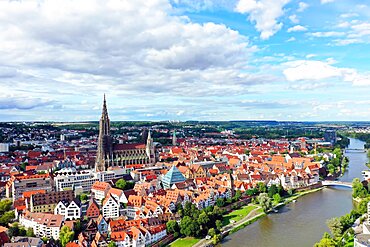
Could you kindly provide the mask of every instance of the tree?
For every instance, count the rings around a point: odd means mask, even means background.
[[[5,200],[1,200],[0,203],[0,213],[6,212],[10,210],[11,209],[12,201],[9,199],[3,199]]]
[[[261,193],[257,198],[258,202],[261,206],[264,212],[266,212],[272,208],[272,203],[271,199],[268,195],[267,193]]]
[[[60,241],[62,246],[65,247],[67,243],[71,242],[73,240],[74,236],[74,232],[67,226],[63,226],[60,231]]]
[[[216,232],[214,228],[210,228],[208,231],[208,235],[212,237],[217,234],[216,233]]]
[[[218,231],[220,231],[222,227],[222,223],[221,220],[216,220],[215,224]]]
[[[216,201],[216,205],[219,207],[223,207],[225,204],[225,200],[222,198],[218,198]]]
[[[32,228],[28,228],[26,232],[26,236],[29,237],[35,237],[35,236],[34,232]]]
[[[293,189],[289,189],[288,192],[288,193],[291,197],[294,193],[294,190]]]
[[[15,217],[14,211],[8,211],[4,213],[0,218],[0,224],[4,225],[8,225]]]
[[[199,234],[199,230],[200,228],[197,222],[198,221],[193,220],[190,216],[184,216],[180,223],[180,233],[186,236],[196,236]]]
[[[233,198],[233,199],[235,202],[240,200],[240,199],[242,195],[241,191],[239,190],[237,190],[234,197]]]
[[[202,230],[206,230],[208,229],[208,225],[210,222],[210,220],[206,212],[202,212],[197,219],[197,221]]]
[[[168,232],[171,233],[179,232],[180,229],[178,224],[177,221],[173,220],[169,220],[171,221],[168,221],[166,225],[167,229]]]
[[[83,192],[80,196],[80,200],[84,201],[88,200],[88,195],[84,193]]]
[[[117,245],[114,241],[110,241],[108,245],[108,247],[117,247]]]
[[[252,196],[256,194],[257,194],[258,190],[255,188],[251,188],[253,189],[248,189],[246,192],[246,193],[248,196]]]
[[[280,194],[277,193],[273,195],[273,199],[275,204],[277,204],[281,202],[281,198]]]
[[[122,179],[120,179],[116,182],[115,186],[120,189],[124,190],[127,185],[127,184],[126,180]]]
[[[268,190],[267,189],[266,185],[262,182],[258,182],[257,184],[257,188],[259,193],[264,193]]]
[[[221,243],[221,235],[219,234],[217,234],[213,236],[212,240],[212,244],[215,245],[217,245],[220,241]]]
[[[313,246],[316,247],[336,247],[336,244],[334,240],[332,239],[326,238],[322,238],[319,243],[317,243]]]
[[[359,197],[361,198],[365,198],[367,195],[368,194],[366,189],[364,187],[360,180],[361,179],[355,178],[352,182],[352,194],[353,198]]]
[[[272,185],[268,188],[268,194],[271,199],[275,194],[279,193],[278,192],[278,189],[276,185],[274,184]]]
[[[19,229],[18,224],[13,224],[10,228],[9,226],[8,233],[8,234],[10,238],[14,236],[19,236]]]
[[[331,218],[333,219],[329,219],[327,222],[328,227],[333,235],[333,236],[338,237],[342,236],[341,235],[343,230],[343,226],[339,219],[340,218]]]

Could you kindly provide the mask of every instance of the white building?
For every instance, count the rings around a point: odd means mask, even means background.
[[[81,215],[81,209],[80,207],[75,201],[67,202],[60,201],[57,205],[54,210],[54,214],[61,215],[67,220],[73,220],[80,219]]]
[[[69,190],[74,188],[81,187],[83,192],[90,192],[93,184],[97,181],[104,182],[108,182],[121,176],[125,170],[123,169],[115,169],[111,171],[96,172],[92,170],[85,170],[72,172],[67,170],[65,171],[61,170],[55,173],[54,182],[57,191]]]
[[[102,207],[102,213],[104,218],[118,218],[119,216],[120,203],[113,197],[110,194],[104,201]]]
[[[64,222],[64,216],[44,213],[36,213],[26,212],[25,215],[21,215],[19,221],[19,223],[25,227],[26,229],[28,228],[32,228],[34,232],[34,234],[38,237],[43,237],[52,238],[56,240],[60,238],[59,237],[60,230]]]
[[[92,186],[98,179],[95,173],[91,170],[86,170],[75,172],[63,172],[63,170],[62,170],[55,173],[54,182],[55,187],[57,192],[58,191],[71,190],[77,187],[82,187],[83,192],[90,192]]]
[[[4,152],[8,153],[6,152],[9,152],[9,144],[7,143],[0,143],[0,153]]]
[[[100,204],[101,204],[101,200],[102,200],[107,196],[108,192],[111,188],[110,184],[106,182],[104,182],[96,181],[93,185],[91,189],[92,195],[95,200]]]

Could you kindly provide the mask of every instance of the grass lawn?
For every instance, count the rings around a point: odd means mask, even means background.
[[[228,225],[232,219],[233,220],[236,222],[240,220],[249,214],[252,210],[256,208],[256,206],[252,205],[247,205],[249,206],[245,206],[240,209],[233,211],[226,215],[224,215],[223,220],[223,226]]]
[[[198,239],[191,237],[185,237],[187,238],[182,238],[178,239],[169,245],[167,246],[172,247],[190,247],[194,245],[195,244],[201,240],[199,239]]]

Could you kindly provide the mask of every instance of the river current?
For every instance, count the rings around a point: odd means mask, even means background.
[[[324,188],[323,190],[300,197],[295,203],[291,203],[279,209],[278,213],[270,214],[245,228],[225,238],[222,243],[222,246],[229,247],[247,246],[254,247],[312,247],[316,242],[320,240],[324,232],[329,230],[326,225],[326,221],[331,218],[340,216],[350,212],[353,206],[351,196],[351,189],[335,186],[336,187]],[[359,152],[349,152],[345,154],[349,159],[349,165],[347,171],[339,180],[350,182],[357,177],[362,179],[361,171],[367,169],[366,162],[368,161],[367,154]],[[350,138],[350,142],[349,149],[362,149],[365,143],[359,140]]]

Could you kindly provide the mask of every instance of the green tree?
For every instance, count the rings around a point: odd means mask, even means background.
[[[120,179],[116,182],[115,186],[120,189],[124,190],[126,188],[127,184],[126,180],[122,179]]]
[[[241,191],[239,190],[237,190],[234,197],[233,198],[233,199],[235,202],[240,200],[240,199],[242,195]]]
[[[222,198],[218,198],[216,201],[216,205],[219,207],[223,207],[225,204],[225,200]]]
[[[352,194],[353,198],[358,198],[356,197],[364,198],[368,195],[367,191],[364,187],[359,178],[354,178],[352,182]]]
[[[80,198],[80,200],[84,201],[88,200],[88,195],[84,193],[81,193]]]
[[[220,234],[217,234],[213,236],[212,240],[212,244],[215,245],[216,245],[221,242],[221,238],[222,239]]]
[[[167,229],[168,232],[171,233],[179,232],[180,229],[178,224],[176,220],[171,220],[166,223]]]
[[[332,218],[327,221],[327,225],[334,237],[340,237],[342,233],[343,230],[343,226],[339,218]]]
[[[3,199],[5,200],[1,200],[0,203],[0,213],[6,212],[10,210],[12,205],[12,201],[9,199]]]
[[[212,237],[217,234],[216,233],[216,232],[214,228],[210,228],[208,231],[208,235]]]
[[[110,241],[108,245],[108,247],[117,247],[117,245],[114,241]]]
[[[278,188],[277,186],[273,184],[274,185],[271,185],[268,189],[268,194],[270,198],[273,198],[274,195],[278,193]]]
[[[257,198],[258,203],[259,203],[262,208],[264,212],[266,212],[272,208],[272,203],[271,199],[268,195],[267,193],[261,193]]]
[[[253,189],[248,189],[246,192],[246,193],[248,196],[252,196],[258,193],[258,190],[255,188],[251,188]]]
[[[10,228],[9,226],[8,233],[8,234],[10,238],[14,236],[19,236],[19,229],[18,224],[13,224]]]
[[[322,238],[319,243],[317,243],[313,246],[316,247],[336,247],[336,243],[333,239],[327,238]]]
[[[265,193],[267,190],[267,188],[265,184],[266,183],[260,182],[257,183],[257,188],[259,193]]]
[[[26,232],[26,236],[29,237],[35,237],[35,236],[34,232],[32,228],[28,228]]]
[[[14,211],[8,211],[4,213],[0,218],[0,224],[4,225],[8,225],[15,217],[15,215]]]
[[[197,222],[190,217],[188,216],[184,216],[180,223],[180,233],[186,236],[198,236],[200,228]]]
[[[275,204],[277,204],[281,202],[281,198],[280,194],[277,193],[273,195],[273,199]]]
[[[216,225],[216,229],[219,231],[220,231],[222,227],[222,223],[221,220],[216,220],[215,225]]]
[[[71,242],[73,240],[74,236],[74,232],[67,226],[63,226],[60,231],[60,240],[62,247],[65,247],[67,243]]]

